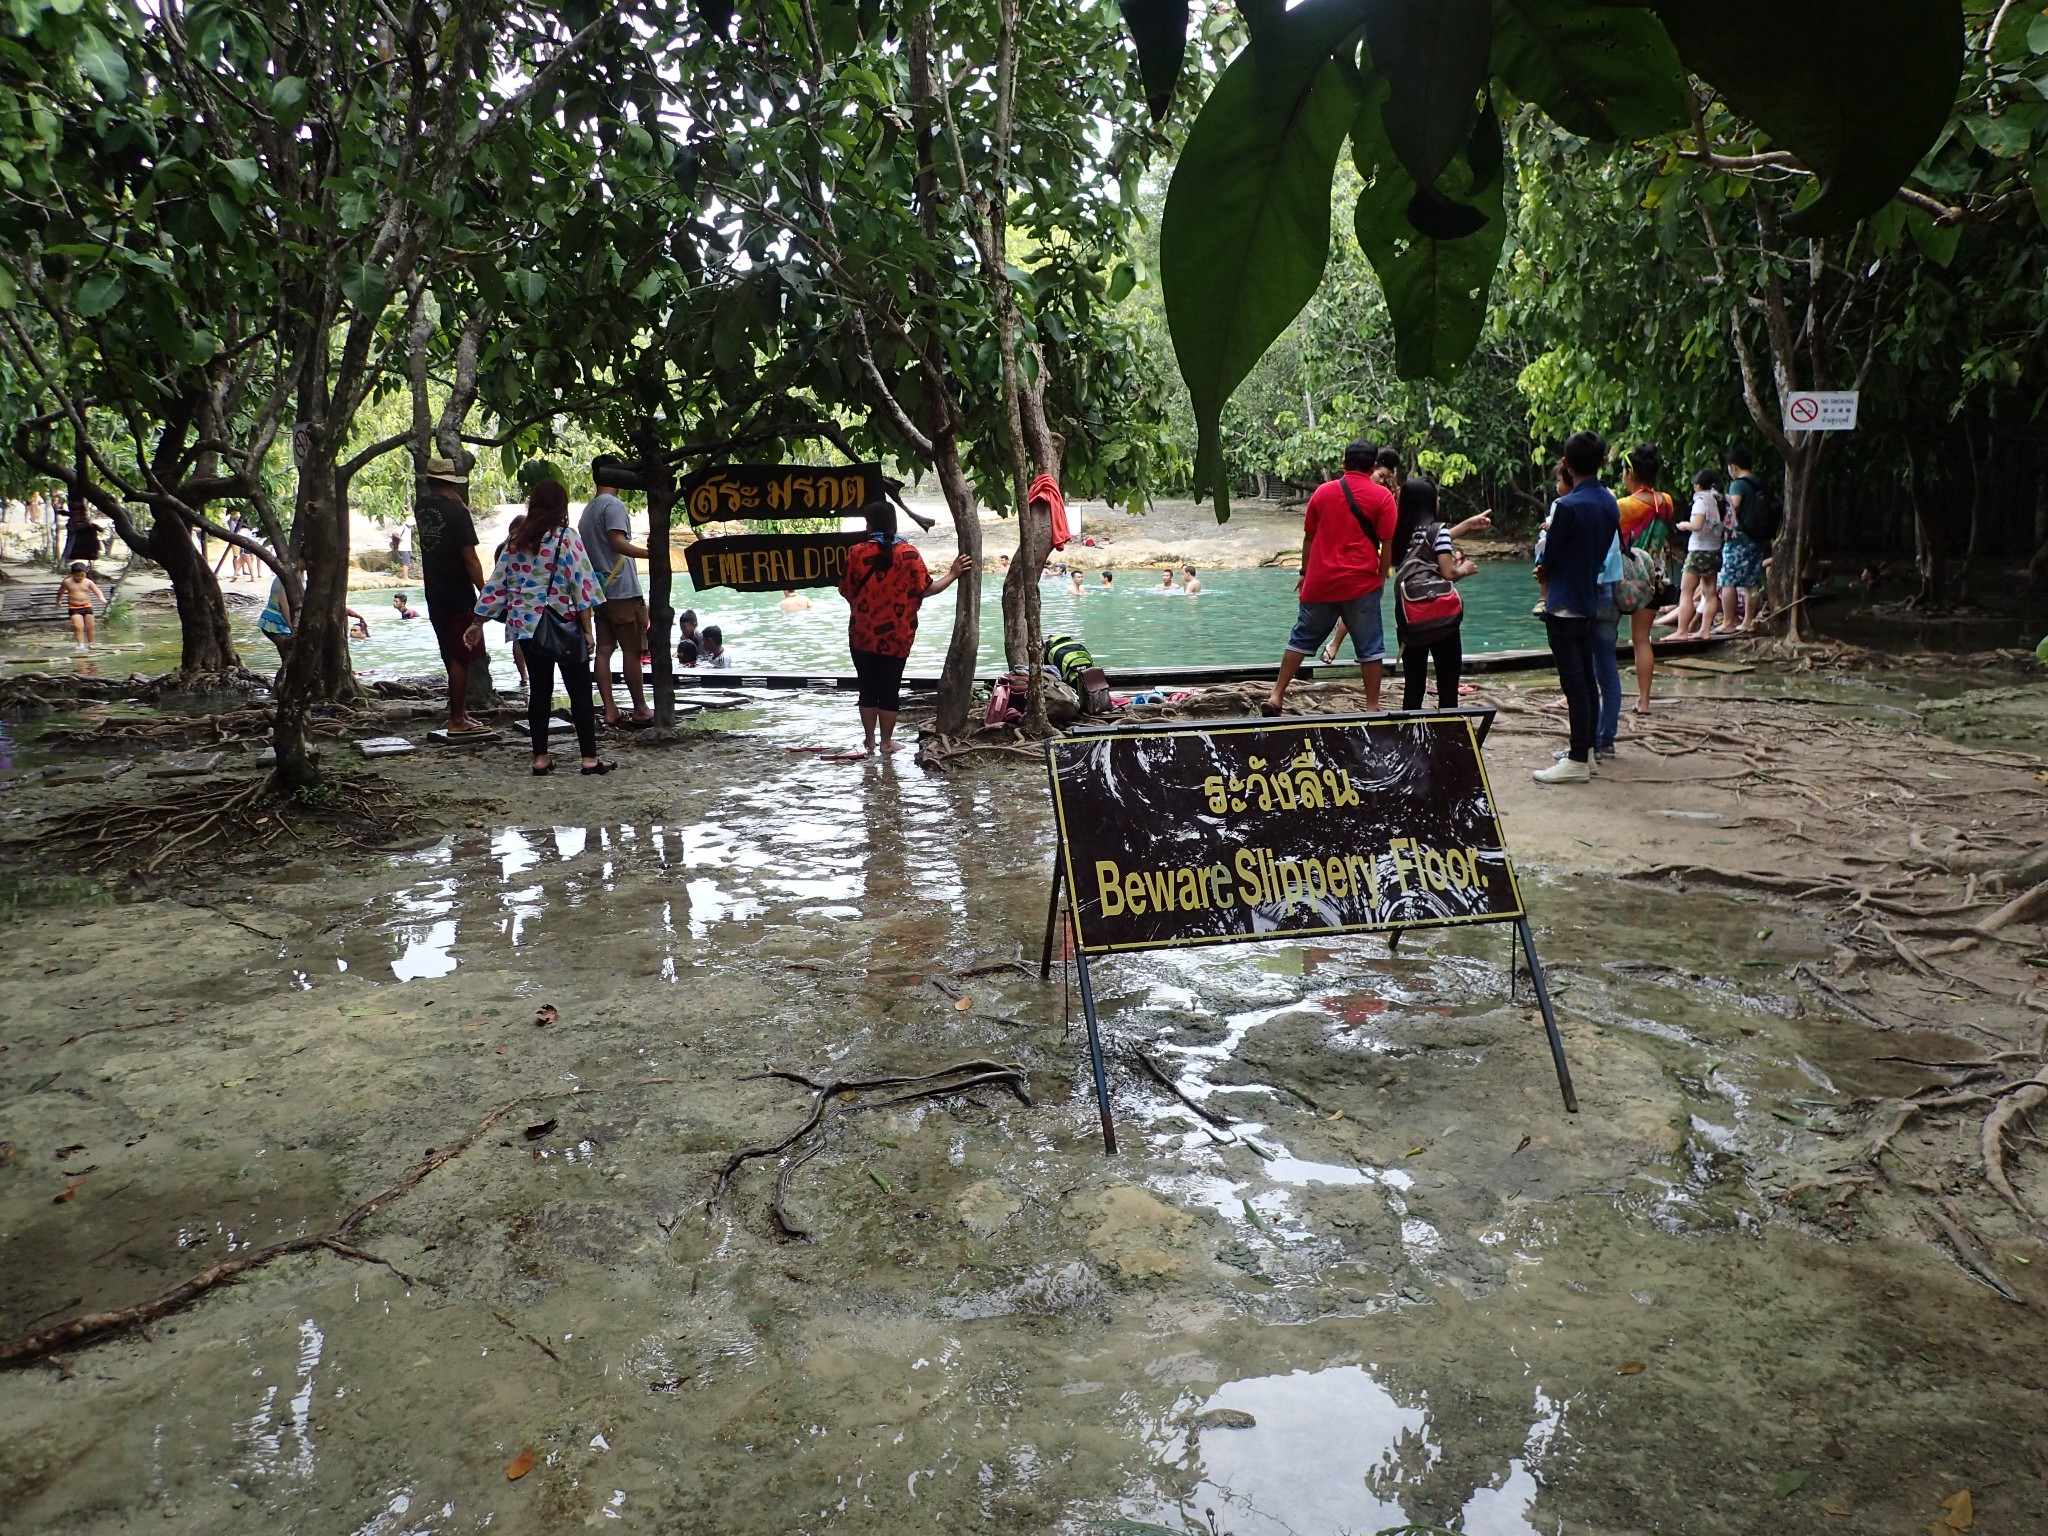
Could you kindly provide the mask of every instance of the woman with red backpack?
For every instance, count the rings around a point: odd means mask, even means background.
[[[1477,571],[1476,563],[1458,553],[1452,540],[1457,535],[1490,527],[1490,514],[1483,513],[1450,529],[1441,522],[1438,487],[1426,478],[1411,478],[1400,488],[1396,528],[1391,544],[1399,562],[1396,573],[1396,625],[1403,675],[1403,710],[1415,711],[1423,707],[1429,662],[1435,662],[1439,709],[1456,707],[1462,666],[1462,601],[1454,584]]]

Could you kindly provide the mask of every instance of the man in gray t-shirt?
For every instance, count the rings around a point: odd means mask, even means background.
[[[647,557],[647,547],[632,542],[630,515],[618,494],[616,461],[601,458],[593,464],[594,493],[579,519],[579,533],[602,591],[602,600],[594,615],[596,688],[607,724],[622,723],[611,685],[610,656],[615,647],[623,653],[621,667],[633,708],[628,725],[635,729],[651,721],[654,714],[646,701],[641,662],[647,643],[648,612],[634,560]]]

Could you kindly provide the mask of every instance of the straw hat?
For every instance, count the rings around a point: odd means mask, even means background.
[[[422,478],[458,486],[467,486],[468,476],[459,470],[452,460],[437,457],[428,459]]]

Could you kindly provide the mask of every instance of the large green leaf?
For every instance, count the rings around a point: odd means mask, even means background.
[[[1506,233],[1505,176],[1498,121],[1490,106],[1483,111],[1464,149],[1441,174],[1441,191],[1483,213],[1485,221],[1477,231],[1454,239],[1435,239],[1415,231],[1408,213],[1419,189],[1387,139],[1379,106],[1386,83],[1373,79],[1352,128],[1352,154],[1364,182],[1355,215],[1356,237],[1378,275],[1395,329],[1397,371],[1405,378],[1448,379],[1471,353],[1481,332]]]
[[[1634,140],[1680,130],[1689,120],[1684,68],[1661,22],[1649,9],[1591,6],[1581,0],[1493,0],[1492,72],[1516,97],[1538,104],[1551,119],[1572,133],[1598,140]]]
[[[1148,107],[1155,122],[1164,117],[1170,106],[1185,58],[1190,11],[1189,0],[1119,0],[1119,5],[1136,48]]]
[[[1940,135],[1954,102],[1962,63],[1963,23],[1959,0],[1654,0],[1654,6],[1687,66],[1717,89],[1735,109],[1821,178],[1822,195],[1789,221],[1805,232],[1847,227],[1887,202]]]
[[[1180,371],[1188,387],[1199,435],[1194,471],[1195,494],[1213,487],[1219,519],[1228,517],[1228,493],[1218,436],[1221,411],[1232,392],[1314,293],[1328,256],[1331,185],[1336,159],[1356,110],[1356,94],[1330,55],[1360,26],[1364,0],[1306,0],[1232,60],[1206,101],[1176,165],[1161,221],[1160,266],[1168,320]]]
[[[1386,140],[1419,187],[1433,188],[1464,142],[1476,99],[1488,76],[1493,11],[1489,0],[1376,0],[1368,10],[1366,34],[1373,65],[1390,86],[1382,107]]]

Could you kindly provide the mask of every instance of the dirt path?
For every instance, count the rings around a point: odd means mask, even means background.
[[[1126,1156],[1101,1158],[1068,994],[1010,966],[1042,924],[1049,837],[1038,771],[1000,759],[934,778],[907,764],[830,764],[783,747],[845,742],[847,707],[799,699],[704,720],[676,747],[622,738],[613,778],[531,780],[513,746],[379,763],[428,823],[387,854],[279,838],[111,903],[19,875],[0,971],[12,1003],[0,1068],[0,1337],[142,1302],[199,1273],[338,1226],[375,1193],[413,1182],[327,1247],[282,1255],[151,1324],[7,1376],[0,1402],[0,1532],[274,1529],[321,1533],[619,1528],[655,1531],[1374,1531],[1416,1520],[1482,1532],[1924,1530],[1965,1487],[1981,1530],[2042,1529],[2048,1250],[1986,1172],[1983,1132],[2041,1064],[2043,913],[1990,925],[2043,845],[2041,763],[1835,704],[1665,698],[1592,786],[1548,791],[1527,778],[1563,733],[1543,688],[1502,689],[1488,764],[1558,988],[1584,1112],[1562,1115],[1526,990],[1512,1003],[1498,934],[1150,956],[1101,971]],[[710,1204],[718,1167],[801,1126],[816,1082],[929,1071],[966,1060],[1016,1065],[1023,1083],[833,1115],[785,1161],[756,1159]],[[2015,1114],[1997,1142],[2015,1199],[2048,1215],[2048,1160]],[[174,789],[142,768],[114,782],[49,784],[34,802],[53,811]],[[1207,1118],[1148,1077],[1141,1050]]]

